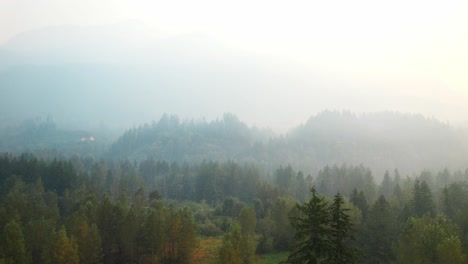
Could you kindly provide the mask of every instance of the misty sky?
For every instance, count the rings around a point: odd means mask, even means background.
[[[202,0],[198,1],[106,0],[0,0],[0,44],[5,43],[22,32],[61,25],[76,25],[89,27],[133,21],[144,24],[144,34],[148,38],[141,38],[137,41],[152,41],[155,34],[159,38],[168,38],[193,34],[202,35],[236,53],[252,54],[256,57],[274,61],[288,69],[299,69],[295,80],[274,88],[270,91],[253,91],[251,96],[260,95],[263,103],[249,105],[251,114],[240,107],[235,107],[236,100],[242,101],[242,96],[237,95],[228,107],[217,105],[215,116],[228,111],[237,113],[241,119],[264,126],[270,126],[282,129],[296,125],[317,112],[326,109],[347,109],[358,112],[389,110],[420,113],[453,122],[467,122],[468,115],[468,1],[413,1],[409,0],[381,1],[362,0],[350,1],[230,1]],[[317,76],[321,83],[326,83],[321,90],[314,90],[305,85],[295,85],[311,76]],[[288,113],[277,114],[275,104],[281,100],[296,101],[280,106]],[[187,110],[182,115],[192,114],[196,117],[207,113]],[[226,94],[232,93],[233,86],[226,86]]]

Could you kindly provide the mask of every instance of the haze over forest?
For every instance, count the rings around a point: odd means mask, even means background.
[[[393,1],[386,3],[367,0],[347,1],[196,1],[104,0],[100,1],[44,0],[0,1],[0,263],[237,263],[370,263],[468,263],[468,7],[468,1]]]
[[[94,134],[101,153],[112,152],[128,137],[128,133],[119,138],[124,132],[143,126],[143,133],[157,133],[143,125],[158,122],[165,115],[175,115],[180,129],[194,129],[200,138],[208,138],[208,143],[196,143],[214,145],[217,151],[206,151],[202,145],[169,157],[148,148],[161,141],[156,134],[142,144],[108,156],[123,159],[143,159],[150,156],[177,161],[200,161],[204,159],[251,161],[260,161],[270,165],[293,164],[306,171],[315,173],[323,166],[336,163],[365,164],[371,167],[379,177],[388,169],[397,167],[409,174],[423,169],[447,167],[453,169],[461,169],[466,161],[467,137],[460,114],[465,111],[466,105],[446,104],[447,98],[463,96],[450,90],[444,91],[439,87],[384,88],[377,83],[375,87],[360,80],[354,80],[313,69],[293,60],[233,48],[204,34],[167,35],[137,20],[112,24],[92,26],[74,25],[57,25],[22,32],[7,40],[0,48],[0,83],[3,95],[0,99],[3,139],[1,143],[2,151],[31,151],[58,148],[70,155],[78,151],[81,138]],[[233,113],[237,123],[232,126],[235,132],[215,131],[236,148],[231,149],[217,142],[210,142],[210,135],[196,127],[207,126],[222,120],[225,113]],[[24,130],[33,129],[40,130],[41,123],[59,130],[70,131],[64,135],[55,134],[39,136]],[[232,137],[232,133],[239,133],[240,139]],[[175,138],[177,144],[183,144],[184,140]],[[446,118],[438,122],[436,114]],[[194,122],[199,125],[187,125]]]

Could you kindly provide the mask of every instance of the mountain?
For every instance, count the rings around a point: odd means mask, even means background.
[[[108,152],[109,157],[121,159],[137,159],[141,160],[151,157],[156,159],[172,161],[179,161],[200,162],[204,160],[215,160],[224,161],[228,160],[257,161],[251,155],[251,146],[257,144],[267,137],[272,135],[271,132],[259,130],[255,128],[250,128],[233,114],[225,114],[222,119],[209,122],[204,120],[194,121],[182,121],[176,116],[171,116],[165,115],[157,122],[151,124],[147,124],[128,130],[112,144]]]
[[[208,99],[213,95],[212,87],[218,85],[220,79],[229,79],[231,65],[240,64],[195,36],[171,37],[162,37],[160,33],[147,34],[152,31],[139,24],[132,23],[91,27],[63,26],[34,30],[19,35],[0,47],[0,85],[2,92],[0,99],[0,111],[4,113],[2,124],[42,116],[52,116],[58,123],[68,127],[81,128],[93,128],[103,122],[114,128],[125,128],[148,119],[153,119],[166,111],[170,111],[185,114],[189,113],[191,108],[203,109],[228,99],[220,95],[217,102],[210,103]],[[225,66],[221,60],[231,61]],[[198,101],[193,101],[194,93]]]
[[[109,138],[113,138],[112,134],[103,128],[97,131],[83,130],[75,130],[59,128],[52,119],[53,118],[49,117],[44,120],[40,118],[30,119],[24,121],[16,126],[7,126],[0,129],[0,153],[4,152],[18,154],[25,152],[30,152],[35,154],[45,160],[63,157],[70,157],[74,155],[99,157],[103,154],[110,142]]]
[[[300,126],[290,133],[286,145],[292,155],[296,155],[297,159],[318,165],[316,169],[326,165],[337,163],[362,164],[369,166],[378,173],[377,177],[383,176],[383,171],[396,169],[408,173],[424,169],[457,168],[462,168],[467,165],[468,139],[466,131],[460,131],[447,124],[432,118],[426,118],[421,115],[404,114],[395,112],[382,112],[360,115],[356,115],[349,112],[333,112],[327,111],[309,119],[305,124]]]
[[[305,124],[301,125],[284,135],[276,135],[264,133],[255,128],[250,128],[232,115],[226,115],[223,120],[208,122],[180,122],[178,118],[165,116],[160,121],[127,130],[111,147],[107,155],[121,159],[142,159],[149,156],[170,161],[184,161],[219,160],[254,161],[268,166],[291,165],[311,173],[315,173],[326,165],[341,164],[363,164],[370,167],[379,179],[383,175],[385,170],[397,169],[408,174],[426,169],[439,169],[443,168],[458,169],[464,168],[468,162],[468,144],[466,131],[459,131],[447,124],[418,115],[405,114],[393,112],[386,112],[358,115],[347,112],[324,111],[310,118]]]
[[[306,68],[292,62],[236,49],[208,36],[199,34],[167,35],[136,21],[98,26],[78,26],[68,25],[43,28],[22,33],[0,46],[0,85],[2,92],[0,99],[0,124],[16,125],[15,121],[51,115],[58,124],[76,129],[93,129],[102,123],[109,127],[121,130],[159,117],[164,113],[174,113],[182,117],[203,116],[211,121],[227,112],[237,113],[246,123],[272,127],[284,131],[306,118],[304,112],[313,113],[331,106],[324,98],[336,98],[332,107],[340,105],[343,92],[340,85],[326,77],[321,76],[318,71]],[[279,109],[291,109],[287,113]]]

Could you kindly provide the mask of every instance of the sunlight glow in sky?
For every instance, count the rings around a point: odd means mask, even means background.
[[[231,1],[208,0],[190,1],[175,0],[167,1],[137,0],[0,0],[0,44],[22,31],[62,24],[93,25],[116,23],[128,20],[141,21],[166,34],[173,35],[192,33],[206,34],[232,48],[292,61],[312,71],[318,71],[332,78],[336,77],[386,91],[383,95],[422,96],[427,101],[438,101],[439,105],[447,105],[447,109],[427,110],[428,115],[437,114],[443,119],[462,120],[468,119],[468,52],[468,1],[399,0],[387,1],[358,0],[354,1],[249,1],[245,0]]]

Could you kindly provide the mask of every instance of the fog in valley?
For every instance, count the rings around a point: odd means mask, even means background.
[[[303,263],[306,259],[328,263],[466,263],[468,256],[468,103],[468,4],[463,1],[396,1],[385,3],[363,0],[350,2],[212,1],[89,1],[23,0],[0,2],[0,260],[9,263],[280,263]],[[334,214],[326,215],[328,230],[316,231],[317,237],[300,236],[301,221],[319,213],[338,212],[343,205],[349,226],[341,230],[344,237],[334,240]],[[428,245],[414,246],[425,234],[422,227],[436,224],[439,230]],[[316,239],[324,251],[299,243]],[[69,242],[70,251],[62,256],[53,253]],[[6,238],[20,241],[14,249]],[[35,239],[51,241],[42,247]],[[31,213],[28,206],[40,208]]]

